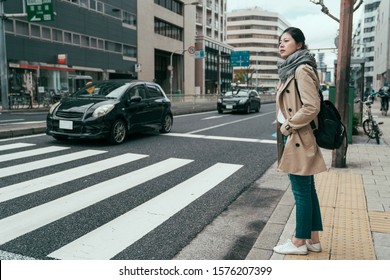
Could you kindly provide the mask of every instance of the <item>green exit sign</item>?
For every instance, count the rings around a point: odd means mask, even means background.
[[[54,19],[54,13],[53,4],[54,0],[25,0],[26,4],[27,16],[29,22],[53,21]]]

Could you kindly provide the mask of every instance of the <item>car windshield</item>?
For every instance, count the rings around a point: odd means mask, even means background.
[[[88,84],[83,88],[76,92],[72,94],[72,97],[86,97],[91,98],[89,97],[103,98],[101,97],[108,98],[115,98],[115,99],[121,96],[127,88],[128,88],[129,84],[125,82],[115,82],[112,81],[108,82],[104,82],[90,83]]]
[[[248,91],[242,90],[239,90],[235,91],[229,91],[224,94],[225,97],[248,97],[249,93]]]

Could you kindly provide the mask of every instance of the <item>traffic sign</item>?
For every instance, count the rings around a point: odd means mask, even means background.
[[[195,50],[196,51],[194,46],[190,46],[188,49],[188,53],[191,54],[195,54]]]
[[[55,13],[54,14],[53,4],[54,0],[25,0],[26,4],[28,22],[32,22],[53,21]]]
[[[199,50],[195,52],[195,59],[203,59],[205,54],[203,49],[201,50]]]
[[[231,51],[230,62],[232,67],[242,67],[249,66],[250,64],[250,51],[233,51],[232,53]]]

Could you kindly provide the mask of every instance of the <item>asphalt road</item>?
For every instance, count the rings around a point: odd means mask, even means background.
[[[60,142],[45,135],[0,140],[0,248],[2,252],[39,259],[164,259],[180,258],[180,253],[187,252],[184,258],[203,259],[243,259],[281,196],[279,192],[265,191],[260,192],[255,187],[256,181],[276,161],[276,148],[274,135],[275,119],[274,104],[264,104],[260,113],[240,114],[209,112],[176,116],[171,134],[164,135],[154,132],[133,135],[120,146],[109,146],[103,141],[88,141],[72,140]],[[205,233],[204,229],[219,217],[232,212],[237,214],[237,223],[227,225],[219,218],[220,230],[225,226],[235,226],[235,236],[219,243],[222,248],[218,254],[205,251],[200,255],[191,255],[191,245],[196,237]],[[253,213],[263,212],[262,219],[253,220]],[[218,239],[221,232],[211,231],[212,238]],[[210,246],[197,243],[197,246]]]

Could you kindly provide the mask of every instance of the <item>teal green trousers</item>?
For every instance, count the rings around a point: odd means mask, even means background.
[[[312,231],[323,231],[320,207],[315,187],[314,176],[312,175],[308,176],[304,176],[289,174],[289,178],[291,183],[292,191],[295,199],[296,207],[296,230],[295,237],[302,239],[310,239]]]

